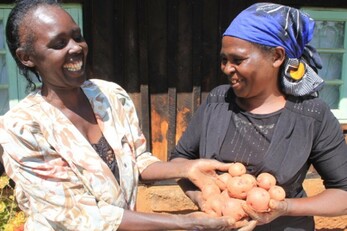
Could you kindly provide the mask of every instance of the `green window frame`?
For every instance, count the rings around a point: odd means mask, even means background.
[[[310,43],[315,47],[322,58],[323,64],[323,69],[319,71],[319,75],[325,80],[326,85],[319,96],[328,103],[331,108],[331,110],[341,124],[347,123],[347,10],[343,9],[327,8],[315,8],[302,8],[302,10],[310,15],[316,22],[314,37]]]
[[[11,108],[27,95],[26,89],[27,83],[24,77],[20,74],[15,62],[11,55],[6,43],[5,32],[5,27],[9,13],[13,6],[12,4],[0,4],[0,37],[1,35],[0,42],[0,116],[4,114]],[[68,12],[69,12],[77,24],[83,29],[83,23],[82,4],[62,4],[63,8]]]

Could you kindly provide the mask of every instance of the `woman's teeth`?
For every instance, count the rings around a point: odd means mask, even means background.
[[[232,80],[231,83],[234,84],[238,83],[240,81],[236,80]]]
[[[69,71],[77,71],[81,70],[83,63],[84,62],[80,61],[78,62],[66,64],[65,63],[64,68],[68,70]]]

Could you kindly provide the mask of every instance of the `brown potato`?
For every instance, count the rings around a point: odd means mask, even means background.
[[[284,200],[286,195],[285,191],[281,186],[276,185],[272,186],[268,191],[270,196],[270,198],[275,200],[280,201]]]
[[[268,190],[273,186],[276,185],[276,178],[271,174],[266,172],[262,172],[264,173],[259,174],[256,179],[257,179],[257,185],[262,188]]]
[[[268,191],[263,188],[259,187],[254,187],[247,193],[246,203],[256,211],[259,212],[265,212],[269,210],[269,206],[270,196],[268,192]]]
[[[232,176],[240,176],[246,173],[246,168],[243,164],[239,162],[234,162],[236,163],[232,163],[228,170],[229,174]]]

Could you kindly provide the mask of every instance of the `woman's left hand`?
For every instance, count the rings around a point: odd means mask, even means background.
[[[187,177],[194,184],[201,189],[205,186],[208,185],[212,185],[210,184],[216,185],[216,178],[218,175],[216,171],[227,172],[231,164],[228,164],[220,162],[216,160],[208,159],[198,159],[196,160],[190,160],[190,166],[188,170]]]
[[[286,215],[288,208],[288,201],[284,200],[285,201],[278,201],[271,199],[269,203],[269,211],[267,212],[257,212],[245,203],[241,204],[245,212],[253,219],[258,221],[258,225],[270,223],[272,221],[281,216]]]
[[[258,221],[245,219],[236,222],[233,218],[224,216],[222,217],[214,217],[202,212],[194,212],[185,215],[183,215],[189,219],[193,219],[194,222],[188,222],[191,223],[195,223],[194,231],[195,230],[199,230],[232,231],[252,231],[256,226]],[[186,227],[190,230],[192,228],[190,227]]]

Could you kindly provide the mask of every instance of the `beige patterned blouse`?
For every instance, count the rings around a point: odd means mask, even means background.
[[[147,166],[159,160],[146,150],[145,138],[140,129],[134,105],[127,93],[119,86],[114,83],[94,79],[85,82],[82,87],[91,104],[100,127],[106,139],[114,151],[120,174],[120,184],[116,181],[113,174],[107,165],[95,151],[91,145],[62,112],[45,101],[38,90],[28,96],[1,118],[0,123],[0,143],[4,149],[3,159],[7,174],[16,182],[16,197],[21,208],[29,217],[25,226],[26,230],[70,230],[87,231],[96,230],[104,231],[117,229],[121,221],[125,209],[134,209],[139,175]]]

